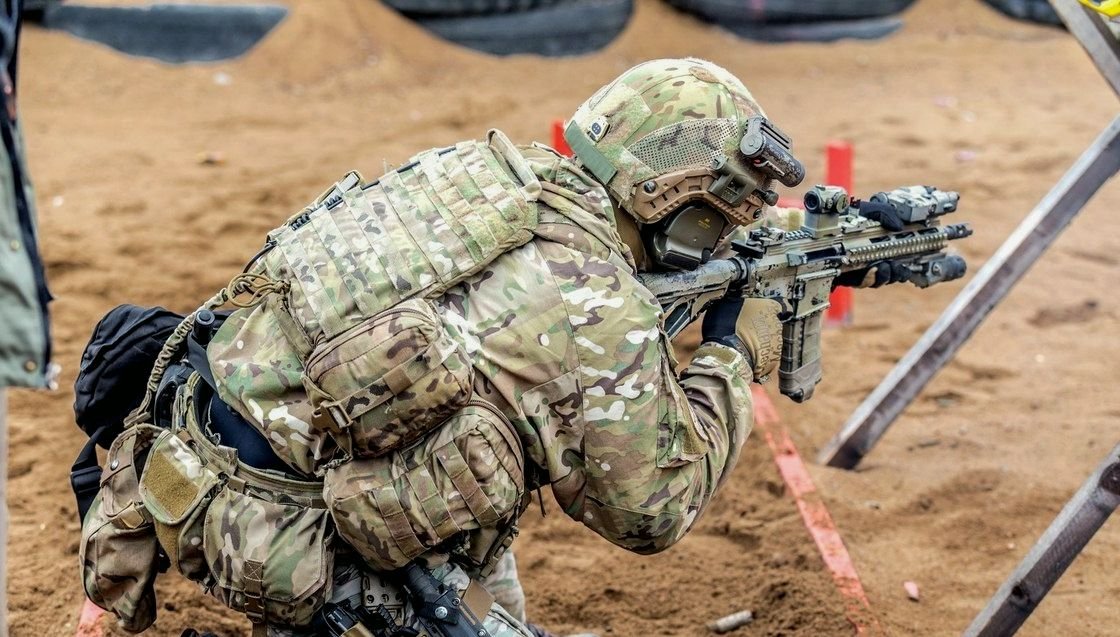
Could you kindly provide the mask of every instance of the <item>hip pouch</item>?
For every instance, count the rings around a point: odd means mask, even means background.
[[[466,404],[470,397],[473,369],[469,358],[448,332],[429,301],[414,298],[382,312],[316,347],[307,361],[303,381],[315,410],[313,422],[328,429],[341,448],[352,457],[376,457],[406,446],[428,433]]]
[[[130,632],[140,632],[150,626],[156,619],[156,600],[153,586],[159,564],[157,539],[151,516],[142,504],[138,488],[141,468],[154,440],[162,430],[148,425],[139,425],[126,430],[116,438],[110,448],[100,482],[100,488],[84,520],[79,553],[83,586],[87,597],[98,606],[114,614],[122,628]]]
[[[163,431],[153,444],[139,485],[140,496],[152,519],[160,543],[174,568],[231,608],[244,613],[255,623],[273,622],[299,626],[306,625],[329,596],[334,557],[333,526],[320,495],[322,483],[296,480],[238,462],[236,450],[211,443],[200,425],[192,396],[200,378],[195,373],[180,391],[176,412],[182,415],[178,431]]]
[[[325,472],[324,495],[341,537],[359,552],[373,569],[385,571],[399,569],[416,557],[459,536],[479,546],[467,546],[466,555],[475,567],[481,566],[490,547],[480,543],[494,539],[493,528],[515,522],[525,490],[523,449],[513,428],[495,407],[475,398],[417,445],[381,457],[350,461]]]

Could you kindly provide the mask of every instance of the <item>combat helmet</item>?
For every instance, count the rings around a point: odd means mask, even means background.
[[[655,262],[665,267],[691,269],[707,261],[715,244],[737,226],[749,224],[758,218],[764,205],[774,205],[778,196],[771,188],[774,179],[790,187],[799,184],[805,174],[802,165],[790,154],[790,139],[766,119],[765,114],[744,84],[722,67],[707,61],[692,58],[654,60],[637,65],[600,90],[578,108],[565,129],[565,138],[583,167],[605,186],[617,205],[639,224],[647,250]]]

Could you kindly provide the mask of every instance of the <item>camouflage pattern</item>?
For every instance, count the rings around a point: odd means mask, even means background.
[[[724,69],[710,62],[691,58],[654,60],[637,65],[603,88],[578,108],[565,135],[579,159],[604,181],[607,189],[623,209],[634,214],[632,206],[638,186],[648,180],[684,169],[709,167],[717,156],[724,155],[742,172],[752,171],[751,162],[738,150],[748,118],[765,113],[742,82]],[[597,123],[607,128],[596,142],[593,126]],[[611,168],[605,174],[598,171],[596,164],[602,162]]]
[[[487,577],[482,580],[482,584],[490,594],[494,596],[496,604],[500,605],[510,616],[522,623],[526,622],[525,595],[519,580],[515,556],[513,550],[506,550],[493,572]]]
[[[122,628],[131,632],[143,631],[155,621],[156,613],[154,582],[156,576],[158,543],[151,517],[142,503],[138,488],[138,469],[133,461],[147,449],[160,430],[149,426],[139,426],[127,430],[116,439],[108,452],[101,480],[101,488],[83,522],[82,537],[79,553],[84,589],[88,598],[100,607],[112,613]]]
[[[335,453],[335,446],[324,428],[314,426],[314,410],[299,382],[304,362],[315,346],[410,298],[436,295],[485,267],[495,257],[529,240],[537,223],[536,199],[542,186],[504,134],[492,130],[485,142],[465,141],[449,149],[427,151],[414,157],[406,166],[364,187],[342,185],[268,236],[275,246],[256,262],[250,273],[281,282],[287,293],[267,295],[265,303],[236,313],[215,335],[207,352],[222,398],[243,416],[259,426],[279,456],[305,475],[321,470]]]
[[[280,458],[297,471],[310,476],[333,458],[339,448],[328,429],[312,426],[315,411],[303,382],[303,358],[293,347],[278,323],[269,317],[284,317],[281,296],[271,294],[264,303],[254,308],[235,311],[225,322],[212,340],[207,350],[211,368],[219,384],[219,395],[250,422],[257,426]]]
[[[473,371],[470,361],[455,341],[450,338],[430,304],[422,299],[412,299],[383,312],[316,349],[306,364],[305,384],[317,409],[325,412],[327,423],[342,429],[333,434],[341,448],[353,457],[375,457],[406,446],[446,420],[470,399]]]
[[[547,482],[566,513],[619,546],[644,554],[663,550],[685,535],[734,466],[751,426],[751,370],[740,353],[723,345],[703,344],[681,374],[661,325],[661,306],[639,280],[633,254],[620,237],[608,189],[574,163],[543,147],[513,148],[502,134],[492,131],[486,143],[464,142],[451,149],[421,153],[407,166],[364,188],[338,186],[269,237],[275,246],[251,267],[264,302],[235,313],[216,334],[207,352],[222,398],[260,428],[280,457],[301,473],[324,475],[324,498],[332,516],[314,502],[264,495],[284,490],[251,486],[251,471],[216,461],[205,437],[182,432],[161,453],[171,483],[198,482],[180,490],[165,489],[153,508],[167,527],[188,523],[194,510],[206,508],[201,542],[215,595],[232,607],[273,626],[300,626],[331,593],[334,529],[376,571],[389,571],[463,533],[478,541],[518,512],[524,490]],[[377,382],[418,393],[360,357],[383,342],[362,324],[412,298],[430,301],[443,330],[424,335],[429,342],[450,338],[473,370],[473,400],[449,420],[413,445],[379,457],[350,459],[333,438],[339,423],[314,409],[335,402],[352,413],[386,395]],[[652,111],[645,119],[625,117],[602,138],[621,149],[615,159],[630,161],[623,146],[680,119],[738,119],[759,111],[739,82],[707,62],[662,62],[651,67],[683,81],[645,85],[629,73],[588,103],[609,113],[637,107],[626,91]],[[529,634],[506,611],[495,605],[486,621],[494,636]],[[436,576],[465,589],[468,577],[460,566],[444,565]],[[317,349],[336,379],[308,372]],[[641,168],[632,161],[619,178],[640,180]],[[353,404],[340,395],[351,387],[366,392]],[[222,475],[220,487],[209,488],[206,470]],[[418,352],[420,336],[407,336],[402,345]],[[617,195],[623,182],[610,180],[610,190]],[[455,373],[448,367],[433,388]]]
[[[333,560],[331,520],[326,510],[293,503],[271,502],[228,488],[220,491],[207,510],[203,546],[215,583],[210,592],[229,607],[245,613],[254,620],[293,625],[307,625],[329,595]]]
[[[525,482],[524,461],[517,433],[492,406],[471,402],[419,443],[380,458],[353,460],[328,469],[324,480],[324,495],[341,537],[377,570],[392,571],[461,533],[494,528],[516,512],[523,495]]]
[[[257,622],[272,621],[295,625],[307,625],[329,595],[334,556],[334,526],[321,498],[322,483],[294,481],[237,463],[235,450],[213,444],[203,433],[192,398],[200,377],[196,372],[178,392],[174,430],[160,430],[150,450],[139,484],[139,498],[154,524],[154,533],[174,568],[233,609],[244,612]]]
[[[753,377],[741,354],[720,345],[703,345],[679,378],[670,346],[660,330],[660,307],[638,280],[632,256],[616,233],[613,209],[604,188],[569,162],[546,150],[532,147],[523,151],[544,184],[538,239],[497,259],[489,268],[437,300],[445,320],[475,362],[475,391],[500,407],[519,430],[530,458],[545,471],[554,493],[566,513],[618,545],[642,553],[658,552],[681,539],[735,462],[753,421],[749,385]]]

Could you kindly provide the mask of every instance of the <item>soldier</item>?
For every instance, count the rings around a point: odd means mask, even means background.
[[[543,146],[515,147],[496,130],[486,140],[428,152],[364,188],[347,179],[271,236],[263,255],[213,305],[247,289],[252,298],[216,332],[205,351],[219,400],[208,404],[195,389],[179,394],[188,436],[136,435],[129,444],[154,444],[142,477],[115,474],[125,490],[141,483],[127,522],[129,543],[142,541],[135,531],[154,520],[160,544],[178,569],[276,635],[305,635],[307,599],[286,605],[268,600],[271,552],[249,555],[271,541],[251,520],[275,518],[230,510],[237,496],[192,497],[192,480],[201,495],[252,480],[243,470],[241,483],[210,476],[208,467],[229,465],[212,451],[197,456],[178,439],[217,433],[228,403],[293,474],[324,477],[323,497],[339,536],[354,550],[336,551],[329,602],[350,609],[372,599],[406,607],[398,583],[377,573],[416,559],[468,601],[471,579],[498,566],[498,596],[515,614],[520,596],[511,556],[502,557],[526,491],[548,484],[565,513],[623,549],[649,555],[668,548],[687,533],[733,468],[752,425],[751,382],[768,378],[782,353],[779,305],[765,299],[723,300],[709,309],[702,325],[703,341],[682,373],[661,327],[661,307],[636,276],[642,271],[694,268],[707,260],[736,228],[759,221],[772,193],[772,173],[739,152],[747,120],[764,114],[744,85],[724,68],[695,58],[643,62],[604,87],[576,111],[565,134],[577,157],[572,161]],[[151,622],[150,573],[128,579],[148,586],[117,605],[96,584],[126,580],[83,548],[87,594],[129,618],[133,631]],[[291,556],[291,535],[275,549],[283,554],[283,590],[306,589],[308,549]],[[483,603],[484,629],[497,636],[530,634],[521,617]],[[423,324],[429,311],[436,315],[434,327],[365,360],[377,347],[376,333],[393,340]],[[96,504],[85,522],[87,537],[113,517]],[[362,365],[383,365],[377,381],[354,390]],[[129,499],[104,479],[101,497],[119,508]],[[239,588],[205,570],[233,570],[252,581]],[[430,383],[413,366],[433,358],[441,365]],[[392,358],[430,336],[421,359]],[[424,420],[459,423],[416,434],[409,428]],[[315,516],[275,532],[296,534],[321,523]],[[513,448],[486,432],[501,429],[501,421],[515,433]],[[202,506],[212,507],[196,537],[193,525]],[[377,322],[385,311],[398,312],[386,327]],[[472,417],[460,438],[447,432]],[[406,410],[401,401],[422,401],[423,409]],[[192,555],[205,547],[206,568]],[[237,570],[253,563],[251,577]],[[204,406],[194,415],[191,398]]]

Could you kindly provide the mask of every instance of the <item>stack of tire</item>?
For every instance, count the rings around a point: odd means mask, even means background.
[[[585,54],[598,50],[613,41],[627,24],[633,9],[633,0],[383,0],[386,4],[443,38],[474,49],[498,55],[531,54],[556,57]]]
[[[916,0],[667,0],[674,6],[745,38],[770,42],[801,41],[832,41],[846,38],[873,39],[886,36],[901,27],[902,23],[895,15],[907,9]]]

